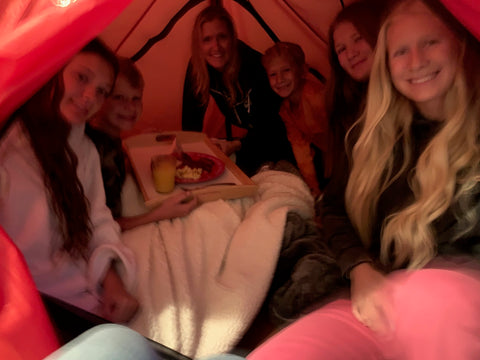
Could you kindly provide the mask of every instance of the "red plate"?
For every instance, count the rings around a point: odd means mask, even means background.
[[[176,177],[176,183],[183,184],[194,183],[198,183],[208,181],[217,178],[222,175],[225,169],[225,164],[219,159],[211,155],[203,153],[191,152],[186,152],[194,161],[202,159],[209,159],[213,161],[213,165],[211,171],[208,172],[204,170],[200,178],[196,179],[187,179]],[[177,165],[177,168],[181,168],[184,163]]]

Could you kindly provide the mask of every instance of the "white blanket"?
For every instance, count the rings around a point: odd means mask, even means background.
[[[141,309],[129,326],[150,338],[193,358],[229,351],[244,334],[259,310],[271,282],[281,245],[287,211],[295,211],[305,218],[313,218],[313,200],[307,187],[301,179],[290,173],[268,170],[255,175],[253,179],[259,186],[257,197],[226,201],[220,200],[203,204],[186,217],[149,224],[124,233],[124,242],[135,252],[138,267],[139,285],[136,293],[141,304]]]

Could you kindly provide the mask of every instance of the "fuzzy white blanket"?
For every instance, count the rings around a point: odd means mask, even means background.
[[[149,224],[124,233],[124,242],[135,252],[138,268],[139,283],[137,293],[142,309],[128,326],[150,338],[193,358],[225,352],[231,349],[244,334],[259,310],[269,288],[281,246],[287,211],[295,211],[305,218],[313,218],[313,200],[305,183],[297,176],[284,172],[268,170],[255,175],[253,179],[259,186],[257,197],[225,201],[221,200],[205,203],[186,217]]]

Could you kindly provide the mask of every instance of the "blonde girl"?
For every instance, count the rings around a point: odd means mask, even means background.
[[[478,253],[480,243],[479,204],[480,194],[479,109],[478,102],[480,78],[473,69],[480,59],[479,45],[437,1],[406,0],[396,3],[380,30],[369,84],[366,108],[359,122],[360,134],[353,148],[353,164],[346,192],[346,205],[352,227],[344,222],[338,259],[349,270],[346,274],[350,279],[350,294],[309,314],[267,342],[249,356],[249,360],[298,358],[307,359],[330,358],[353,359],[476,359],[480,351],[480,268]]]

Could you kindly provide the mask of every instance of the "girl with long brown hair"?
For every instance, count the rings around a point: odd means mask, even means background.
[[[38,289],[42,292],[117,322],[128,321],[137,310],[138,302],[126,289],[133,287],[135,266],[132,254],[121,244],[119,228],[106,205],[98,154],[94,146],[84,134],[85,122],[99,110],[104,100],[111,92],[118,66],[115,55],[100,40],[93,40],[74,56],[66,66],[14,113],[10,127],[0,142],[0,224],[23,253]]]

